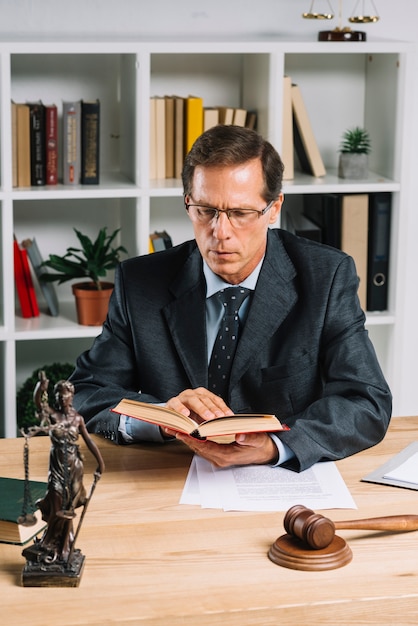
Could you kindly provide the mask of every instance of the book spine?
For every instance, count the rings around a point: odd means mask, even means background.
[[[165,152],[166,150],[165,159],[165,178],[174,178],[174,97],[165,96]]]
[[[42,103],[29,103],[30,115],[30,151],[31,173],[31,186],[41,186],[45,185],[46,178],[45,173],[46,168],[45,151],[45,110]]]
[[[321,177],[325,175],[326,171],[313,131],[311,124],[300,89],[298,85],[292,85],[291,89],[293,118],[293,131],[295,148],[302,170],[316,177]]]
[[[283,93],[282,136],[282,144],[281,155],[284,166],[283,180],[290,180],[294,179],[294,149],[293,126],[292,107],[291,80],[291,76],[285,76],[283,80]]]
[[[382,311],[387,309],[390,238],[391,206],[391,194],[387,192],[370,194],[369,199],[369,229],[368,252],[367,277],[367,311]]]
[[[63,181],[65,185],[72,185],[80,183],[81,135],[81,101],[75,102],[63,102]]]
[[[22,242],[22,246],[26,251],[35,274],[39,281],[40,286],[48,307],[51,316],[58,316],[59,312],[59,304],[55,289],[53,285],[40,279],[41,275],[48,272],[48,268],[43,266],[43,260],[35,238],[31,239],[33,240],[27,239]]]
[[[98,100],[91,102],[82,101],[81,106],[81,184],[99,184],[100,152],[100,102]]]
[[[17,104],[12,101],[11,104],[11,110],[12,132],[12,185],[14,188],[18,186],[18,173],[17,150]]]
[[[203,98],[190,96],[186,100],[186,153],[190,150],[194,142],[203,132]]]
[[[46,185],[56,185],[58,182],[58,122],[57,109],[56,105],[45,105],[45,149],[46,155],[45,159],[46,165]]]
[[[31,275],[27,252],[26,249],[20,249],[21,258],[22,262],[24,278],[26,283],[27,291],[29,295],[29,299],[31,310],[31,316],[35,317],[39,316],[39,309],[35,290]]]
[[[29,318],[33,317],[31,298],[29,292],[27,277],[25,275],[25,270],[22,251],[16,239],[14,239],[14,267],[15,283],[22,316],[24,318]]]
[[[31,187],[31,170],[30,147],[30,112],[28,104],[17,104],[17,181],[18,187]]]

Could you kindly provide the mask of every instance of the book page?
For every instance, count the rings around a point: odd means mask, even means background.
[[[187,480],[180,502],[184,504],[197,504],[197,488],[200,496],[199,503],[204,508],[220,508],[226,511],[236,510],[247,511],[284,511],[296,504],[302,504],[312,509],[357,508],[355,503],[336,466],[333,462],[318,463],[308,470],[298,473],[280,467],[276,468],[254,465],[221,469],[215,468],[207,461],[195,455],[188,474],[194,476],[194,481]]]

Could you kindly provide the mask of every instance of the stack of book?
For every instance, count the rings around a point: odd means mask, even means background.
[[[20,311],[23,318],[39,317],[40,311],[37,296],[31,271],[31,267],[39,282],[40,287],[48,308],[48,311],[51,316],[58,316],[59,312],[59,304],[56,292],[54,286],[50,283],[39,280],[40,275],[48,272],[48,268],[43,266],[43,260],[35,238],[31,239],[26,239],[19,244],[16,238],[14,238],[14,271],[16,290],[20,307]]]
[[[150,179],[180,178],[185,156],[199,135],[206,130],[218,124],[232,124],[254,128],[256,124],[256,112],[238,108],[222,106],[218,107],[205,107],[203,98],[196,96],[182,96],[153,96],[150,100]]]
[[[58,112],[56,104],[44,105],[41,101],[32,103],[16,103],[12,101],[12,174],[14,187],[24,187],[50,185],[56,185],[61,177],[58,171],[59,153],[58,134]],[[98,100],[91,102],[80,100],[81,101],[63,103],[62,130],[62,160],[63,166],[62,179],[64,184],[99,184],[99,174],[100,104]]]

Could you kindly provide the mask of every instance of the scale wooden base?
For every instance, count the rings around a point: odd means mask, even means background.
[[[339,568],[349,563],[352,559],[352,552],[345,540],[338,536],[335,536],[330,545],[322,549],[316,549],[310,548],[305,542],[286,534],[279,537],[272,545],[269,550],[268,555],[271,561],[278,565],[292,569],[310,571],[320,571]]]

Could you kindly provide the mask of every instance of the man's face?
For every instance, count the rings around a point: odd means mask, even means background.
[[[250,275],[265,254],[268,226],[277,220],[283,200],[282,194],[266,213],[244,227],[235,228],[224,212],[206,224],[193,221],[194,235],[201,254],[213,272],[230,284],[238,284]],[[254,209],[261,212],[267,205],[261,194],[263,187],[262,165],[258,158],[241,165],[212,167],[197,166],[194,173],[191,197],[186,195],[186,203],[201,205],[223,210],[230,209]]]

